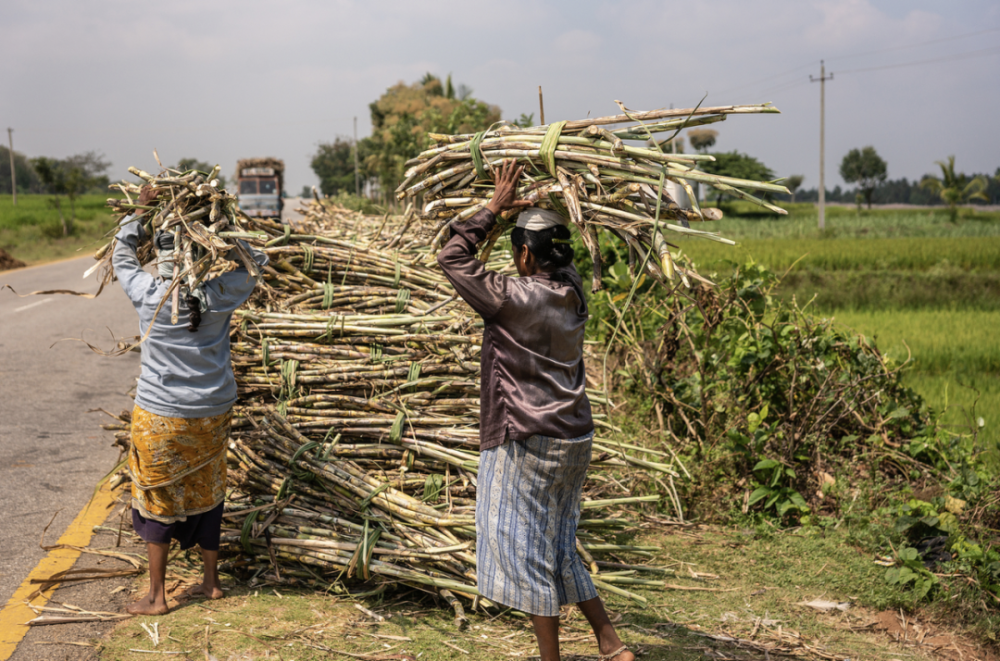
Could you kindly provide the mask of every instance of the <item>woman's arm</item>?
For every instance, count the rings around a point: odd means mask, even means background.
[[[116,236],[117,240],[112,258],[112,263],[115,274],[126,294],[134,304],[142,303],[145,294],[153,283],[153,277],[143,270],[136,253],[139,244],[145,236],[141,221],[135,216],[127,216],[122,222]]]
[[[497,215],[506,209],[530,206],[531,202],[517,199],[517,183],[523,169],[506,160],[501,167],[493,198],[487,206],[466,222],[452,224],[452,237],[438,254],[437,260],[445,275],[465,301],[485,319],[490,319],[498,313],[507,299],[507,277],[485,268],[483,262],[476,258],[476,246],[484,240],[496,222]]]
[[[117,241],[112,257],[112,265],[116,276],[122,285],[123,289],[134,305],[140,305],[155,279],[143,270],[136,254],[140,242],[145,238],[146,234],[141,222],[145,211],[125,217],[121,222],[116,237]],[[158,194],[152,187],[147,185],[140,190],[139,205],[147,206],[154,202]]]
[[[239,262],[239,266],[234,270],[209,281],[206,286],[209,292],[209,308],[219,312],[231,312],[241,306],[251,295],[257,283],[243,263]],[[257,265],[262,268],[268,264],[269,258],[265,253],[240,240],[240,244],[244,247]],[[235,261],[239,259],[236,255],[230,253],[227,258]]]

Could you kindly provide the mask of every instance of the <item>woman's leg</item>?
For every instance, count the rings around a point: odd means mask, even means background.
[[[199,585],[192,587],[187,593],[191,595],[202,595],[210,599],[217,599],[224,596],[218,576],[217,570],[218,558],[218,550],[208,550],[202,549],[201,551],[204,567],[203,582]]]
[[[559,638],[558,634],[559,626],[559,616],[540,616],[532,615],[531,618],[539,649],[541,661],[559,661],[560,657],[559,650]]]
[[[598,642],[600,654],[605,655],[611,654],[622,647],[623,645],[607,615],[602,600],[598,597],[577,604],[580,609],[592,627]],[[626,650],[616,656],[612,657],[613,661],[632,661],[636,658],[633,653]]]
[[[188,543],[195,542],[200,546],[203,563],[203,580],[201,584],[190,589],[187,594],[196,595],[202,595],[210,599],[215,599],[224,597],[217,571],[222,519],[224,507],[223,503],[219,503],[216,507],[208,512],[189,518],[189,523],[194,526]]]
[[[147,544],[150,584],[149,593],[144,597],[134,602],[127,607],[127,611],[133,614],[152,615],[159,615],[166,614],[169,610],[166,603],[165,590],[165,577],[169,544],[148,542]]]

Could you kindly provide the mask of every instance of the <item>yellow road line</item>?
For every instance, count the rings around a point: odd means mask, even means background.
[[[49,552],[30,573],[0,612],[0,661],[8,661],[30,628],[26,623],[35,617],[35,613],[23,602],[39,587],[31,579],[44,579],[57,572],[71,569],[81,552],[68,549],[56,549]],[[104,522],[116,497],[105,484],[76,517],[59,540],[58,544],[87,547],[91,541],[93,527]],[[33,598],[31,604],[38,606],[44,605],[58,585]]]

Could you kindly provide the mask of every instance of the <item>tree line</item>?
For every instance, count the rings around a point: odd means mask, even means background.
[[[72,231],[72,224],[76,219],[76,202],[82,194],[107,194],[110,181],[107,173],[112,164],[100,152],[89,151],[59,159],[45,156],[29,157],[14,150],[13,162],[18,194],[50,194],[49,205],[58,212],[64,236],[68,236]],[[12,194],[11,160],[9,148],[0,145],[0,194]],[[214,166],[192,158],[182,158],[173,168],[183,171],[194,169],[210,172]],[[63,201],[69,202],[68,217],[63,208]],[[225,187],[225,178],[219,175],[220,184]]]
[[[430,134],[471,133],[486,129],[500,121],[501,111],[497,106],[473,97],[472,90],[463,85],[454,86],[450,75],[444,79],[430,73],[412,84],[398,83],[369,105],[373,133],[357,143],[358,181],[366,196],[385,202],[392,201],[392,193],[403,177],[406,161],[435,144]],[[872,146],[850,150],[841,161],[840,174],[852,187],[837,186],[825,193],[827,201],[872,204],[897,203],[923,205],[945,204],[953,208],[964,203],[1000,203],[1000,167],[994,175],[966,175],[955,170],[954,158],[939,162],[940,176],[928,174],[919,180],[889,179],[887,165]],[[686,135],[662,141],[659,146],[668,151],[684,153],[685,137],[693,151],[713,155],[716,161],[703,163],[703,169],[710,173],[740,178],[783,182],[792,192],[791,196],[774,196],[778,201],[817,202],[817,188],[800,190],[805,177],[795,174],[780,178],[758,158],[736,151],[708,151],[716,144],[719,134],[713,128],[688,129]],[[333,141],[320,143],[310,162],[325,195],[351,194],[355,191],[355,143],[346,137],[337,137]],[[698,196],[708,202],[722,202],[727,196],[711,189],[702,189]],[[525,126],[534,125],[534,115],[522,115],[509,123]]]

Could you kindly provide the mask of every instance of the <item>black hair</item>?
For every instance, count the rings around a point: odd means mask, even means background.
[[[188,328],[189,332],[197,332],[201,319],[200,301],[190,293],[186,293],[185,296],[185,301],[189,309],[189,324]]]
[[[557,225],[543,230],[529,230],[524,228],[516,227],[512,230],[511,241],[515,251],[519,252],[522,246],[526,245],[538,264],[540,270],[548,272],[570,265],[573,261],[574,251],[570,241],[571,234],[568,227],[561,225]]]

